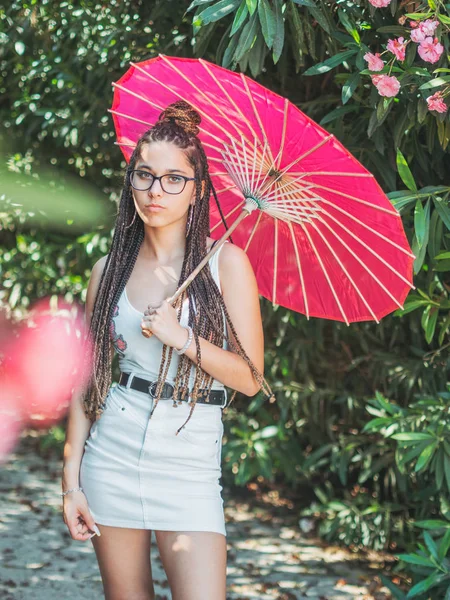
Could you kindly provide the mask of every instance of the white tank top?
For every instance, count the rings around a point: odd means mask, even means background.
[[[122,372],[129,372],[153,381],[158,379],[163,343],[155,336],[147,338],[142,335],[140,325],[143,314],[130,304],[125,288],[120,297],[114,313],[110,329],[110,336],[115,350],[118,355],[119,367]],[[218,265],[218,258],[223,246],[209,259],[209,266],[214,279],[221,292]],[[166,379],[170,383],[174,384],[180,358],[174,351]],[[189,301],[187,297],[183,304],[180,320],[180,325],[188,325]],[[193,388],[195,376],[195,365],[191,366],[189,389]],[[221,382],[214,380],[212,389],[225,389]],[[224,339],[222,348],[228,349],[228,344]],[[226,332],[226,324],[223,332]]]

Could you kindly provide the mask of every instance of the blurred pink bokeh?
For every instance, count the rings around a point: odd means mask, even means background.
[[[0,318],[0,352],[2,360],[0,364],[0,460],[4,460],[15,446],[21,431],[25,426],[47,428],[60,421],[67,411],[74,393],[84,386],[89,376],[92,354],[92,348],[89,340],[85,340],[86,334],[83,316],[76,306],[57,300],[56,310],[48,297],[35,302],[27,318],[18,326],[12,326],[2,314]],[[83,369],[84,359],[88,368]]]

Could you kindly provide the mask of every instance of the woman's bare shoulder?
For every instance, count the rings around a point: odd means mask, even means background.
[[[252,266],[246,253],[242,248],[230,242],[224,244],[220,252],[218,262],[219,275],[222,287],[234,287],[239,283],[245,287],[256,288],[256,280]]]

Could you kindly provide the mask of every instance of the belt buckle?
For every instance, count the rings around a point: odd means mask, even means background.
[[[155,398],[156,391],[157,389],[158,381],[152,381],[148,387],[148,391],[151,398]],[[171,399],[173,396],[174,387],[171,383],[165,382],[163,386],[163,392],[165,391],[166,387],[168,387],[170,392],[170,396],[167,396],[161,395],[161,399]]]
[[[224,386],[223,390],[224,394],[224,403],[218,406],[222,409],[226,408],[228,400],[228,393],[226,388]]]

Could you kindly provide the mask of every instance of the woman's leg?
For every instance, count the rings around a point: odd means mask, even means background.
[[[137,529],[107,526],[98,524],[102,536],[95,536],[91,538],[96,554],[102,579],[105,596],[105,600],[154,600],[155,596],[153,584],[150,553],[151,547],[151,530]]]
[[[227,554],[226,537],[219,533],[213,532],[193,531],[185,532],[155,531],[156,539],[164,569],[166,573],[171,590],[173,600],[226,600],[226,570]]]

